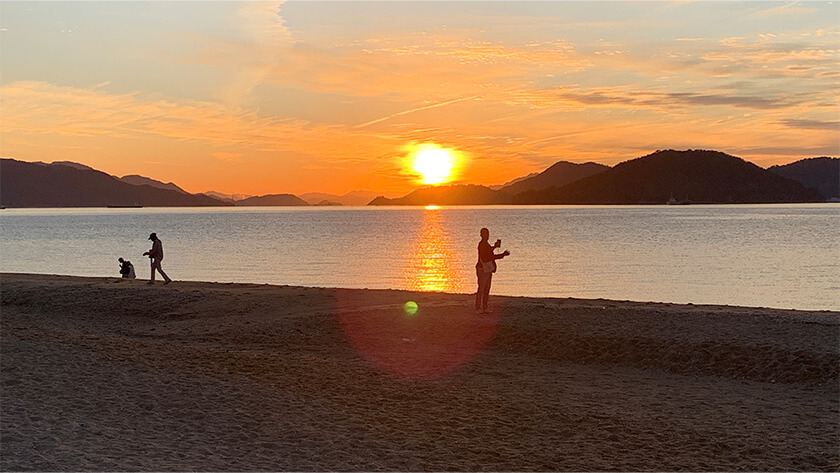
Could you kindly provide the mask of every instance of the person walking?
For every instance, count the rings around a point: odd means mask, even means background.
[[[488,313],[488,302],[493,273],[497,271],[495,260],[504,258],[510,254],[507,250],[500,254],[495,254],[494,249],[501,247],[501,240],[498,238],[492,247],[489,243],[489,238],[490,234],[488,228],[482,228],[480,231],[481,240],[478,245],[478,261],[476,265],[476,271],[478,282],[475,305],[476,313]]]
[[[165,280],[164,285],[171,283],[172,281],[163,270],[161,266],[161,262],[164,256],[162,243],[160,239],[158,239],[156,233],[151,233],[149,238],[153,243],[152,248],[147,252],[142,253],[145,256],[149,256],[151,263],[151,277],[148,284],[155,284],[155,271],[157,270]]]

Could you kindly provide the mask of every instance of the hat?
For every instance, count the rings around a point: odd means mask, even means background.
[[[150,240],[154,240],[157,239],[156,233],[151,233],[148,239]]]

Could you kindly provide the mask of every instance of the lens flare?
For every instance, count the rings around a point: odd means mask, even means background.
[[[463,263],[453,248],[441,210],[417,212],[423,221],[417,230],[417,237],[404,256],[404,276],[399,288],[420,291],[410,296],[367,291],[355,292],[337,291],[336,307],[337,316],[348,341],[370,365],[386,373],[413,380],[432,380],[453,372],[471,361],[493,339],[499,320],[498,312],[477,316],[472,308],[474,296],[463,293],[475,287],[467,284],[463,272],[474,274],[472,251],[468,261]],[[431,291],[442,291],[456,294],[426,294]]]

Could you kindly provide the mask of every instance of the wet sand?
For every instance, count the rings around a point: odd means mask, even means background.
[[[471,295],[190,282],[150,286],[141,280],[2,274],[0,280],[0,470],[308,471],[808,470],[840,470],[840,313],[551,298],[491,297],[492,315],[475,315]],[[407,300],[417,302],[416,313],[404,310]]]

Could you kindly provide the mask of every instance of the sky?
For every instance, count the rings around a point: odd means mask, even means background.
[[[765,167],[817,156],[840,156],[840,2],[723,1],[585,2],[302,1],[276,2],[1,2],[0,7],[0,156],[26,161],[76,161],[117,176],[139,174],[180,186],[189,191],[252,194],[324,192],[336,194],[365,189],[396,197],[424,185],[408,161],[418,146],[438,146],[457,156],[451,182],[494,185],[543,169],[560,160],[612,165],[663,149],[711,149],[726,152]]]

